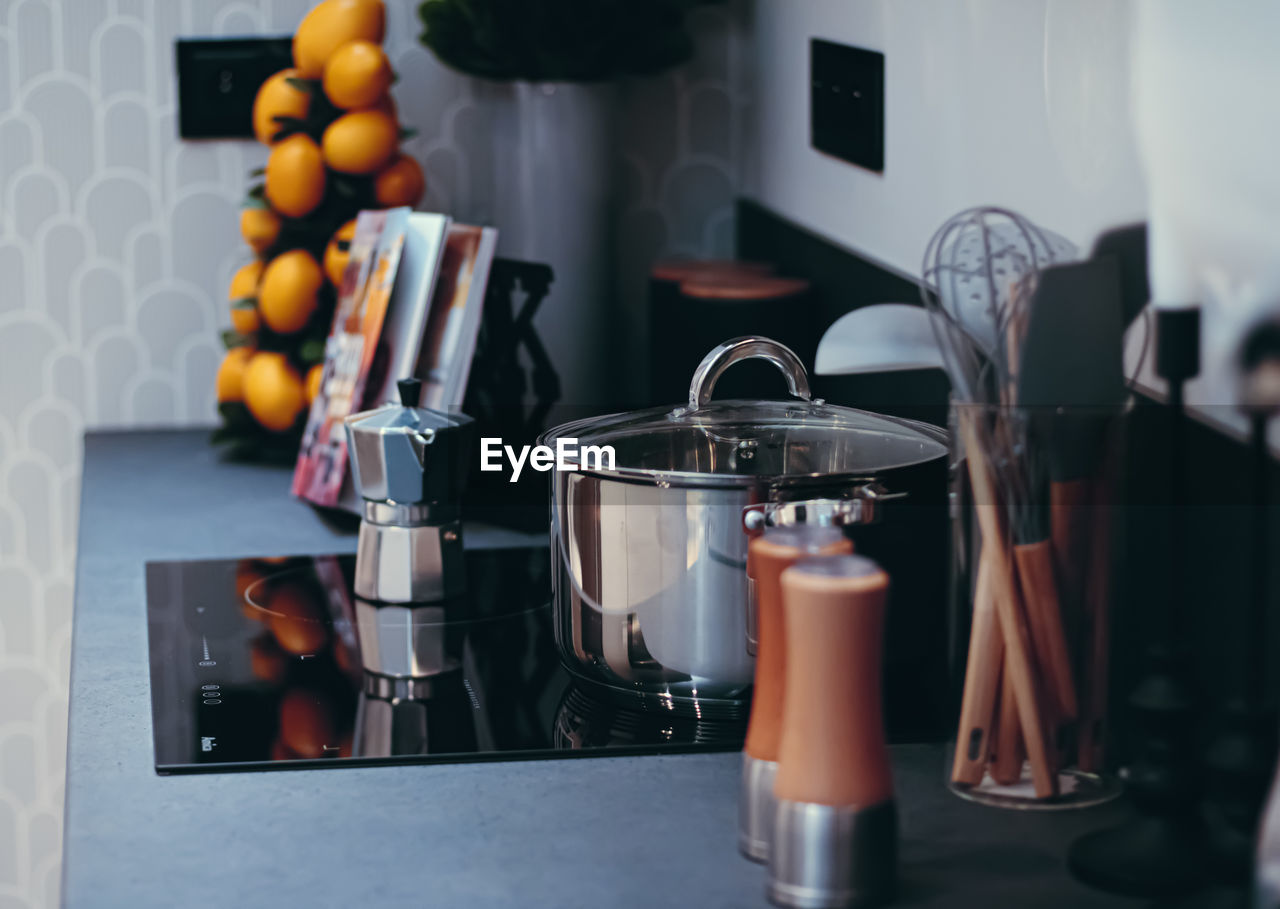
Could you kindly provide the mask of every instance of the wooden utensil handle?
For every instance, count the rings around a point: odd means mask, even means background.
[[[1013,688],[1006,684],[1002,684],[1000,694],[999,719],[990,762],[990,772],[993,780],[1002,785],[1012,785],[1020,780],[1025,759],[1025,748],[1022,741]],[[1001,676],[1002,682],[1009,677],[1002,671]]]
[[[1053,564],[1068,647],[1077,665],[1085,646],[1083,640],[1084,576],[1089,557],[1089,526],[1091,511],[1091,482],[1087,478],[1050,482],[1050,537],[1052,544]]]
[[[1078,703],[1070,652],[1067,642],[1052,560],[1052,548],[1048,539],[1033,543],[1015,545],[1014,553],[1036,659],[1046,677],[1046,686],[1059,720],[1074,720],[1078,715]]]
[[[1062,587],[1070,585],[1078,588],[1078,583],[1072,584],[1087,559],[1088,549],[1086,535],[1090,501],[1091,485],[1088,479],[1054,480],[1050,485],[1050,536],[1053,546],[1055,566]],[[1064,595],[1064,607],[1076,605],[1075,601]]]
[[[973,413],[962,409],[958,420],[966,450],[970,477],[980,529],[984,540],[991,541],[996,604],[1006,651],[1006,666],[1013,690],[1023,737],[1031,764],[1034,790],[1038,798],[1054,797],[1058,791],[1057,775],[1051,762],[1039,696],[1039,686],[1033,666],[1028,631],[1009,553],[1003,543],[1008,539],[1005,521],[984,454],[979,443]]]
[[[953,783],[975,786],[982,782],[992,745],[991,733],[994,726],[996,701],[1004,648],[993,598],[992,564],[988,549],[990,544],[984,543],[978,564],[961,712],[955,747],[952,774]]]

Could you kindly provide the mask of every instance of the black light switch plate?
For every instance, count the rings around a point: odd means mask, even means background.
[[[873,171],[882,172],[884,168],[884,57],[881,53],[814,38],[811,42],[811,143],[814,148]]]
[[[252,107],[258,89],[269,76],[292,65],[292,39],[286,36],[221,39],[178,39],[176,46],[180,137],[191,139],[224,138],[253,138]]]

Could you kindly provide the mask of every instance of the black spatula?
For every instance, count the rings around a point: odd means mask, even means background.
[[[1106,571],[1105,521],[1090,530],[1085,519],[1110,504],[1100,499],[1107,485],[1097,481],[1105,460],[1108,429],[1125,396],[1123,357],[1124,314],[1121,273],[1117,256],[1103,255],[1089,261],[1053,267],[1042,273],[1030,310],[1019,372],[1018,402],[1029,411],[1034,435],[1048,447],[1050,490],[1050,535],[1065,629],[1077,629],[1083,622],[1088,638],[1080,717],[1080,752],[1082,765],[1098,760],[1097,744],[1105,707],[1107,621],[1104,586],[1084,579]]]
[[[1120,306],[1123,326],[1128,327],[1147,305],[1150,300],[1147,253],[1147,226],[1144,222],[1115,228],[1100,235],[1096,241],[1090,256],[1093,260],[1109,258],[1113,259],[1118,269]]]
[[[1095,472],[1100,454],[1100,432],[1105,430],[1105,420],[1124,399],[1123,348],[1124,327],[1120,294],[1120,273],[1116,259],[1107,256],[1078,263],[1050,267],[1041,274],[1037,291],[1031,303],[1018,376],[1018,402],[1044,430],[1049,447],[1051,481],[1061,483],[1087,478]]]

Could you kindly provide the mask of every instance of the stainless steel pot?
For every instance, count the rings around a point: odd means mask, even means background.
[[[811,397],[803,365],[790,349],[766,338],[749,337],[730,340],[709,353],[694,373],[687,406],[610,415],[567,423],[545,433],[539,442],[554,447],[558,440],[576,439],[578,446],[611,446],[614,465],[578,462],[576,472],[552,472],[551,549],[556,638],[566,667],[580,678],[650,701],[654,707],[698,713],[741,710],[754,675],[746,568],[748,531],[770,524],[809,522],[854,525],[876,521],[885,502],[904,493],[894,488],[895,472],[947,458],[946,434],[930,426],[824,403]],[[727,367],[745,358],[764,358],[783,371],[792,401],[711,401],[715,382]]]

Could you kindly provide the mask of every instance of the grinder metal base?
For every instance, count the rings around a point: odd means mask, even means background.
[[[768,896],[772,902],[790,909],[863,909],[888,903],[895,895],[897,874],[897,818],[895,802],[889,801],[866,807],[839,807],[778,799],[769,862]]]
[[[773,792],[773,786],[778,766],[777,762],[758,759],[744,752],[739,804],[739,848],[743,855],[756,862],[768,862],[776,804]]]

